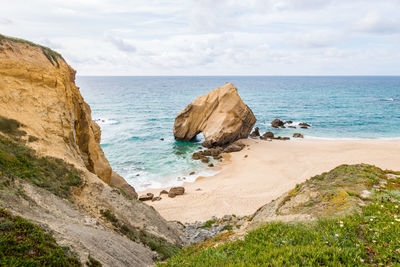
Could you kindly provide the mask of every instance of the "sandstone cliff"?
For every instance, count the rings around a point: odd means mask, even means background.
[[[217,88],[205,95],[198,97],[176,116],[174,127],[174,135],[177,140],[188,141],[192,140],[198,134],[202,132],[205,139],[204,146],[209,147],[228,144],[242,138],[247,138],[256,121],[256,119],[251,110],[242,100],[238,94],[237,89],[232,83],[226,83],[225,85]]]
[[[99,127],[91,118],[91,111],[89,106],[83,99],[75,82],[75,72],[60,55],[48,49],[25,42],[11,39],[0,36],[0,106],[1,104],[0,115],[5,117],[14,119],[25,125],[24,130],[30,135],[39,139],[31,143],[32,147],[41,154],[57,157],[77,165],[85,166],[88,170],[99,176],[105,182],[109,184],[112,170],[99,144],[101,132]]]
[[[59,244],[70,247],[84,264],[90,254],[105,266],[147,266],[153,264],[155,259],[164,258],[168,248],[174,249],[182,244],[180,231],[176,225],[167,221],[153,208],[135,199],[135,191],[123,178],[113,172],[100,146],[100,127],[92,121],[90,107],[86,104],[74,82],[75,72],[58,53],[23,40],[0,36],[0,140],[9,147],[9,152],[0,146],[0,156],[5,157],[5,162],[0,161],[0,181],[7,186],[0,188],[0,206],[36,223],[51,231]],[[62,159],[80,170],[80,182],[68,187],[71,193],[67,200],[49,189],[60,188],[48,178],[45,185],[29,173],[30,166],[37,166],[37,162],[48,162],[47,158],[42,160],[39,156],[49,156]],[[32,158],[23,158],[21,163],[15,151],[26,151],[25,146],[29,146],[38,157],[35,162],[31,162]],[[12,169],[10,159],[13,164],[24,164],[28,169],[27,173],[7,175]],[[51,177],[59,177],[67,174],[59,172],[54,165],[48,169],[57,173]],[[17,141],[7,143],[4,138]]]

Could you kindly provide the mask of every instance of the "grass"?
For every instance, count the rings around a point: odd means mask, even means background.
[[[13,183],[14,179],[22,179],[39,187],[43,188],[60,197],[69,199],[71,195],[71,187],[80,186],[82,182],[79,171],[75,169],[72,165],[65,163],[63,160],[49,157],[38,157],[33,150],[21,144],[2,137],[0,137],[0,187],[3,187]]]
[[[216,220],[209,220],[205,222],[203,226],[199,227],[200,228],[210,228],[215,222],[216,224]]]
[[[27,134],[25,131],[18,129],[23,126],[25,126],[16,120],[6,118],[2,116],[0,116],[0,132],[1,132],[16,139]]]
[[[52,65],[57,65],[55,66],[59,67],[58,57],[59,58],[63,59],[61,55],[53,50],[47,47],[39,45],[29,41],[23,39],[11,37],[0,34],[0,44],[2,40],[8,40],[19,43],[23,43],[28,44],[32,46],[40,48],[45,56],[50,61]]]
[[[302,185],[316,183],[327,190],[328,183],[334,191],[342,186],[357,191],[355,187],[342,182],[347,181],[359,184],[362,188],[375,186],[368,204],[361,208],[360,212],[339,217],[321,218],[315,222],[303,223],[285,223],[279,222],[269,223],[247,234],[244,239],[222,244],[209,240],[194,246],[185,248],[166,262],[158,263],[159,266],[296,266],[352,266],[369,265],[396,266],[400,265],[400,192],[400,177],[388,179],[385,172],[373,166],[365,164],[361,165],[349,165],[341,166],[329,172],[314,177]]]
[[[18,216],[13,216],[7,211],[0,208],[0,266],[81,266],[81,264],[75,255],[68,255],[68,250],[58,246],[54,238],[49,234],[43,232],[41,228],[26,220]]]
[[[155,235],[150,234],[145,231],[137,229],[128,225],[121,223],[113,213],[109,210],[101,210],[100,212],[105,219],[113,224],[116,229],[124,235],[130,239],[135,242],[139,242],[147,246],[158,254],[160,260],[164,260],[176,254],[180,249],[179,247],[167,241],[163,238],[154,236]]]

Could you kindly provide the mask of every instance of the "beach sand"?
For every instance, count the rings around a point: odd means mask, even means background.
[[[400,140],[313,140],[307,139],[301,140],[281,141],[277,140],[267,141],[247,139],[243,141],[248,145],[244,150],[230,154],[224,162],[219,165],[220,171],[217,175],[210,177],[200,177],[193,183],[184,183],[185,194],[171,199],[166,195],[162,195],[162,200],[154,202],[148,201],[146,203],[153,206],[166,220],[175,220],[183,222],[204,221],[214,216],[220,217],[227,214],[244,215],[250,215],[263,205],[269,202],[290,190],[296,185],[315,175],[328,171],[341,164],[350,164],[365,163],[372,164],[384,169],[400,170]],[[157,196],[162,189],[153,189],[138,193],[140,194],[151,192]]]

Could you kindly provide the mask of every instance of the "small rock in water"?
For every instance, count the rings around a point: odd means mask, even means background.
[[[205,163],[209,163],[209,158],[205,157],[201,159],[201,162]]]
[[[136,174],[136,176],[140,176],[140,174]]]
[[[277,118],[278,119],[276,119],[271,122],[271,126],[274,128],[280,128],[278,127],[283,128],[286,126],[284,126],[284,122]]]
[[[214,167],[214,165],[215,164],[211,163],[207,166],[210,167]]]
[[[291,128],[296,129],[296,126],[288,126],[288,128]]]
[[[260,136],[259,129],[257,126],[252,133],[251,132],[250,137],[255,138]]]
[[[196,173],[193,171],[188,174],[190,175],[194,175]]]
[[[164,141],[164,138],[160,138],[161,141]]]
[[[307,123],[302,122],[298,124],[300,125],[298,126],[310,127],[311,125]]]
[[[286,124],[292,124],[294,122],[290,120],[289,120],[284,123]]]
[[[293,136],[295,138],[304,138],[304,136],[300,133],[294,133]]]
[[[200,146],[199,145],[198,149],[201,150],[204,148]]]
[[[168,193],[168,196],[172,198],[173,198],[178,195],[183,195],[185,191],[184,187],[172,187]]]

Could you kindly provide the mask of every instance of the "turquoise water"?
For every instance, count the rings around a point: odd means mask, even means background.
[[[159,187],[179,184],[178,176],[192,182],[198,174],[207,175],[215,174],[212,170],[205,168],[204,164],[191,160],[191,153],[196,151],[201,142],[201,136],[198,143],[187,143],[174,141],[172,130],[175,116],[196,97],[228,82],[233,82],[239,89],[239,93],[245,102],[253,111],[258,120],[256,124],[262,133],[270,130],[282,136],[290,136],[295,132],[301,132],[308,138],[400,138],[400,77],[78,77],[77,82],[86,101],[91,105],[93,116],[102,128],[102,147],[113,168],[139,190],[151,187]],[[271,129],[269,123],[275,118],[300,122],[307,122],[313,126],[309,129]],[[197,171],[196,175],[187,176],[193,170]]]

